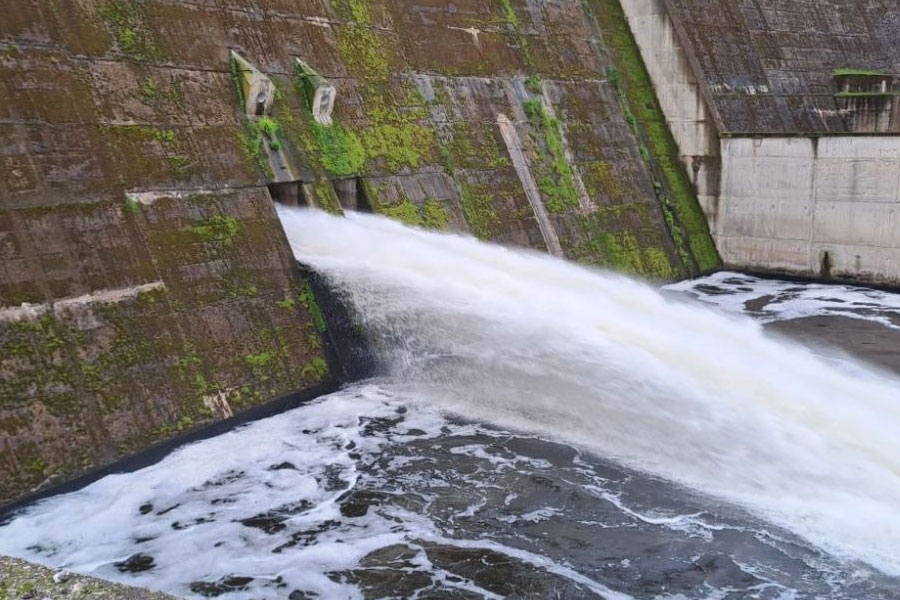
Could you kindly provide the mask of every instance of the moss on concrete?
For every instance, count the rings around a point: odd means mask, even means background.
[[[362,140],[369,160],[383,159],[386,167],[389,171],[394,172],[405,166],[416,169],[433,156],[436,145],[434,131],[431,127],[401,121],[377,123],[362,131]]]
[[[247,355],[243,357],[244,362],[249,365],[255,367],[263,367],[269,365],[274,358],[274,353],[267,351]]]
[[[343,63],[352,74],[366,78],[387,79],[390,71],[390,61],[387,47],[380,35],[372,28],[372,18],[369,3],[361,0],[347,0],[346,8],[342,7],[345,17],[349,17],[349,22],[340,26],[337,31],[337,45]]]
[[[343,212],[331,181],[323,178],[319,178],[312,184],[313,200],[315,205],[321,209],[332,214],[341,214]]]
[[[625,273],[652,279],[668,280],[678,276],[679,272],[665,248],[660,245],[662,241],[651,235],[640,238],[633,231],[624,228],[619,224],[625,211],[639,214],[644,211],[644,206],[618,205],[587,215],[579,215],[576,221],[582,233],[582,239],[570,252],[574,259],[582,263],[595,265]],[[642,218],[650,218],[645,213]]]
[[[346,66],[350,71],[359,76],[380,79],[387,79],[389,72],[389,62],[384,43],[377,33],[366,25],[349,24],[338,27],[338,49]]]
[[[101,132],[113,138],[114,143],[131,142],[143,145],[148,142],[155,143],[160,148],[162,157],[168,167],[173,178],[179,180],[187,180],[194,172],[194,163],[187,152],[182,149],[182,143],[177,129],[160,127],[151,125],[133,124],[124,125],[114,124],[101,126]]]
[[[372,202],[382,212],[418,226],[440,229],[466,225],[481,239],[541,248],[540,233],[497,129],[496,114],[510,112],[510,90],[522,82],[532,95],[551,89],[556,115],[533,111],[532,128],[539,139],[547,176],[540,181],[567,255],[640,273],[666,277],[665,253],[675,260],[656,212],[641,214],[636,181],[644,168],[627,162],[634,140],[605,125],[612,111],[595,83],[576,80],[597,75],[595,59],[563,39],[573,27],[591,36],[576,7],[562,3],[537,23],[521,0],[498,0],[475,10],[440,14],[448,25],[479,30],[477,43],[411,20],[403,5],[379,0],[333,0],[327,14],[339,22],[321,28],[310,24],[312,3],[281,3],[276,20],[256,5],[240,13],[240,41],[264,65],[277,88],[272,119],[249,122],[236,72],[230,82],[221,42],[234,34],[206,3],[102,1],[70,4],[70,10],[11,36],[3,53],[15,117],[6,142],[16,177],[2,183],[15,199],[0,223],[9,238],[46,251],[44,270],[27,273],[24,283],[0,282],[0,291],[9,306],[158,281],[166,288],[75,315],[58,314],[16,327],[0,323],[0,365],[11,376],[0,379],[0,395],[14,401],[0,404],[0,433],[14,432],[15,449],[0,448],[0,463],[13,466],[0,485],[0,500],[139,448],[168,435],[215,418],[221,398],[237,412],[329,376],[321,367],[323,318],[310,289],[292,274],[293,260],[282,238],[262,180],[271,177],[267,149],[278,146],[316,205],[338,214],[341,210],[329,177],[364,175],[410,190],[421,181],[413,200],[393,194],[391,202]],[[335,77],[339,95],[332,128],[317,127],[290,70],[288,22],[311,29],[304,58]],[[591,223],[577,223],[568,164],[561,164],[563,130],[596,202],[630,203],[620,214],[609,209]],[[218,188],[215,194],[123,202],[123,192],[180,188]],[[452,57],[427,38],[439,30],[462,40]],[[659,144],[641,129],[650,162]],[[672,201],[671,222],[682,232],[685,220]],[[46,24],[48,44],[33,44],[34,34]],[[625,111],[638,126],[644,118],[636,107]],[[33,232],[32,239],[18,239],[19,231]],[[31,214],[31,205],[53,216]],[[188,26],[197,36],[179,36]]]
[[[241,229],[240,223],[235,217],[220,215],[215,215],[197,224],[190,226],[189,231],[198,241],[207,242],[221,242],[227,245],[232,244],[239,233]]]
[[[322,125],[318,123],[311,123],[318,152],[318,158],[323,168],[330,174],[336,176],[344,176],[358,174],[362,170],[367,158],[366,152],[358,136],[351,130],[336,124],[329,126]]]
[[[162,60],[167,56],[164,47],[154,37],[144,23],[146,17],[142,4],[120,0],[110,0],[100,7],[97,12],[98,16],[103,20],[112,31],[119,49],[130,58],[141,62]]]
[[[317,302],[311,286],[308,282],[304,282],[298,293],[298,300],[305,310],[311,315],[312,321],[318,331],[323,334],[326,330],[326,324],[323,313]]]
[[[616,67],[608,69],[608,82],[617,94],[626,120],[638,139],[642,140],[641,155],[654,175],[654,188],[677,248],[686,268],[694,272],[709,272],[719,267],[720,260],[694,189],[680,160],[678,148],[670,132],[639,49],[633,37],[619,0],[590,0],[589,4],[600,26]]]
[[[461,194],[460,198],[465,219],[473,235],[481,240],[491,240],[501,223],[500,218],[493,205],[494,197],[494,192],[489,185],[463,184],[460,190]]]
[[[81,221],[103,229],[102,245],[119,238],[122,229],[134,227],[127,253],[116,250],[114,266],[144,252],[151,268],[131,276],[139,282],[159,285],[110,301],[100,300],[49,307],[34,317],[0,325],[0,366],[8,376],[0,378],[0,396],[14,400],[0,403],[0,431],[15,443],[0,449],[0,462],[9,466],[0,486],[0,503],[22,492],[60,481],[182,431],[319,382],[320,376],[302,368],[315,358],[324,358],[320,335],[310,311],[295,297],[297,285],[288,269],[272,268],[277,264],[291,265],[288,251],[271,232],[276,225],[264,190],[245,189],[178,197],[163,197],[126,211],[119,196],[101,219],[81,205],[73,206],[71,228]],[[247,388],[227,412],[213,396],[231,404],[231,392]],[[65,209],[55,208],[55,217],[65,219]]]
[[[61,572],[49,568],[10,557],[0,556],[0,600],[17,600],[51,598],[65,598],[73,600],[175,600],[172,596],[139,588],[126,586],[89,577],[67,573],[57,577],[61,583],[54,582],[54,575]]]
[[[506,150],[502,148],[498,139],[499,131],[495,125],[468,121],[458,121],[451,123],[446,132],[447,138],[441,145],[440,152],[442,166],[451,174],[458,168],[467,169],[496,169],[513,165]]]
[[[837,68],[832,71],[833,76],[850,76],[873,77],[890,77],[884,71],[872,69],[856,68]]]
[[[512,0],[499,0],[502,17],[501,22],[506,24],[511,39],[518,49],[523,62],[528,70],[533,70],[534,61],[530,50],[528,37],[524,34],[521,21],[514,7]]]
[[[379,213],[408,225],[416,226],[421,225],[421,217],[417,206],[411,202],[408,198],[404,198],[399,203],[379,207]]]
[[[523,108],[531,125],[530,134],[538,149],[539,163],[536,167],[536,182],[543,196],[546,209],[552,213],[562,213],[579,207],[579,196],[572,167],[565,155],[562,139],[562,131],[560,121],[548,112],[540,99],[531,99],[523,102]]]
[[[379,213],[408,225],[430,229],[441,230],[446,229],[449,219],[446,209],[441,202],[431,199],[425,200],[420,207],[407,198],[403,196],[400,201],[392,204],[381,204],[377,207]]]
[[[422,216],[422,226],[429,229],[443,230],[447,228],[449,219],[447,212],[443,204],[436,200],[428,199],[424,203],[421,210]]]
[[[325,360],[319,357],[315,357],[308,362],[301,368],[301,374],[308,380],[316,382],[324,380],[329,375],[329,366]]]

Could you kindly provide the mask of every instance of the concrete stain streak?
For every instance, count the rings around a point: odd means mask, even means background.
[[[566,160],[572,167],[572,174],[578,196],[580,210],[585,211],[591,210],[592,205],[583,181],[578,171],[577,165],[574,154],[569,145],[566,133],[565,121],[562,119],[558,119],[560,124],[560,139]],[[542,90],[542,103],[545,111],[556,118],[556,113],[550,98],[548,87],[552,83],[547,81],[543,81],[541,86]]]
[[[532,208],[549,253],[558,257],[563,257],[563,252],[558,237],[551,223],[525,156],[520,139],[513,124],[505,114],[499,114],[497,120],[501,133],[518,176],[521,182],[527,198]]]
[[[111,304],[134,298],[143,293],[166,288],[162,280],[133,287],[101,290],[78,296],[61,299],[54,302],[37,304],[26,303],[19,306],[0,308],[0,322],[7,323],[26,320],[33,320],[52,312],[56,314],[60,313],[65,309],[86,306],[92,304]]]
[[[451,26],[447,26],[448,29],[453,30],[461,31],[466,33],[472,36],[475,45],[480,48],[479,33],[480,35],[481,31],[474,27],[464,28]]]
[[[171,190],[132,192],[126,193],[126,201],[133,202],[146,206],[150,206],[157,200],[163,198],[169,198],[177,200],[185,199],[191,196],[198,195],[213,195],[221,192],[223,190],[203,189],[175,189]]]

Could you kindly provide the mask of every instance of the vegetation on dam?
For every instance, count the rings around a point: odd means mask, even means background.
[[[879,0],[733,2],[728,0],[361,0],[234,2],[183,0],[19,0],[0,20],[0,497],[0,552],[181,595],[302,600],[338,597],[699,597],[750,594],[895,600],[897,585],[898,470],[894,375],[819,354],[827,341],[896,370],[895,333],[900,299],[884,291],[761,279],[720,266],[893,285],[900,280],[897,171],[900,164],[900,13]],[[0,558],[0,600],[48,596],[162,598]],[[767,336],[765,328],[799,335],[807,349]]]
[[[697,223],[696,203],[678,170],[641,63],[609,32],[626,26],[615,6],[591,5],[600,30],[579,2],[544,11],[540,20],[522,2],[499,0],[443,14],[440,24],[418,19],[414,3],[350,0],[329,7],[238,12],[186,2],[95,0],[77,4],[28,0],[26,10],[0,27],[5,105],[14,128],[5,131],[11,177],[1,183],[9,208],[0,223],[16,273],[0,282],[2,363],[0,423],[13,442],[0,451],[8,475],[0,487],[0,502],[104,464],[158,441],[245,410],[274,398],[335,378],[324,317],[283,240],[265,183],[296,182],[301,201],[338,213],[351,187],[362,204],[404,223],[431,229],[470,232],[480,239],[539,249],[549,247],[524,190],[522,165],[514,165],[497,123],[501,116],[511,120],[553,233],[569,259],[664,280],[712,269],[718,263],[708,235]],[[271,111],[253,116],[233,50],[272,82]],[[335,87],[334,111],[329,124],[315,119],[315,77]]]

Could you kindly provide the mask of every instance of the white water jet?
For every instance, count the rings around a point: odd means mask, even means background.
[[[667,299],[650,287],[621,276],[587,269],[544,255],[484,244],[467,237],[409,229],[381,217],[353,214],[342,219],[314,211],[281,209],[280,215],[297,259],[319,271],[354,304],[391,369],[390,376],[441,407],[473,419],[481,419],[579,444],[607,457],[738,504],[843,558],[864,561],[890,574],[900,574],[900,386],[898,379],[866,369],[840,370],[804,348],[767,336],[758,323]]]

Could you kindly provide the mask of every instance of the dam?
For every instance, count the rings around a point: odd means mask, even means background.
[[[112,475],[76,492],[45,500],[0,528],[0,552],[188,597],[258,598],[473,597],[659,598],[674,589],[691,598],[733,593],[766,598],[896,598],[900,572],[896,541],[900,478],[897,474],[898,377],[770,337],[757,323],[663,296],[657,290],[619,275],[590,271],[552,257],[484,244],[469,237],[410,229],[382,217],[350,212],[344,219],[318,211],[283,209],[279,213],[296,257],[320,272],[354,310],[381,365],[376,376],[288,412],[177,450],[158,464],[127,474]],[[856,290],[857,301],[883,313],[859,313],[874,321],[899,312],[889,297],[879,304]],[[706,284],[737,291],[757,284],[733,274]]]
[[[216,1],[26,0],[8,8],[0,22],[0,157],[0,554],[181,597],[264,598],[311,597],[896,598],[900,494],[896,482],[898,277],[894,215],[900,199],[900,9],[893,0],[812,2],[653,0],[430,2],[395,0]],[[32,594],[12,579],[0,566],[0,597]]]

